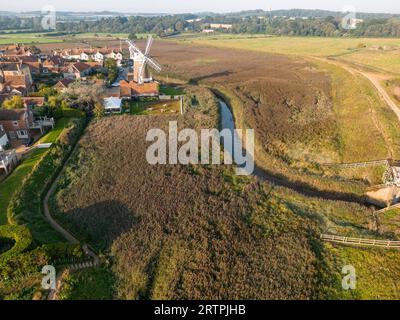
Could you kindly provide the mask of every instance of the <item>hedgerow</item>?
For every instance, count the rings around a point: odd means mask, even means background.
[[[39,243],[52,243],[65,240],[48,224],[42,213],[42,200],[49,187],[61,168],[68,154],[72,150],[72,146],[77,140],[83,130],[85,121],[84,119],[72,119],[68,128],[64,129],[59,139],[44,156],[39,162],[28,177],[24,181],[20,191],[14,195],[8,208],[8,218],[13,224],[26,225],[31,232],[34,239]]]
[[[5,225],[0,227],[0,238],[5,238],[10,239],[15,242],[12,248],[4,253],[0,254],[0,261],[2,261],[21,253],[27,249],[28,249],[32,242],[32,237],[29,229],[23,226],[13,225]]]

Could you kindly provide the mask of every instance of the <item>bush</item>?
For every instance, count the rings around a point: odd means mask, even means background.
[[[83,118],[85,117],[85,113],[82,111],[77,109],[69,108],[61,108],[63,109],[58,109],[54,112],[54,116],[56,119],[65,118]]]
[[[11,225],[5,225],[0,227],[0,238],[6,238],[15,241],[15,243],[11,249],[0,255],[0,260],[2,261],[8,259],[17,255],[21,253],[27,249],[31,245],[32,241],[32,237],[29,229],[23,226]]]

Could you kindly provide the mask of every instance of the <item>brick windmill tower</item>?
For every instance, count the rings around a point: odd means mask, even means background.
[[[133,81],[140,85],[154,81],[149,75],[148,68],[149,67],[157,72],[161,72],[161,67],[154,59],[150,57],[149,53],[153,42],[153,37],[150,35],[148,39],[146,47],[144,53],[130,40],[126,40],[129,46],[130,57],[133,62]]]

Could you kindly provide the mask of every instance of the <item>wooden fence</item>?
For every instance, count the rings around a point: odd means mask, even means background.
[[[395,161],[388,159],[390,160],[379,160],[363,162],[353,163],[345,163],[339,164],[331,163],[323,164],[323,166],[330,167],[349,168],[354,168],[373,167],[382,165],[387,166],[391,166],[389,165],[395,162]]]
[[[378,240],[358,238],[354,238],[346,237],[331,235],[322,234],[321,236],[321,240],[328,242],[343,244],[347,245],[362,246],[366,246],[386,248],[393,249],[400,249],[400,241],[382,240]]]

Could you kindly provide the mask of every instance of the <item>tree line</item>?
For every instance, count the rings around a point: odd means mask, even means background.
[[[185,32],[199,32],[208,27],[212,23],[231,24],[233,28],[219,30],[220,32],[237,34],[241,33],[298,36],[310,36],[333,37],[345,36],[374,37],[400,37],[400,18],[396,17],[371,18],[367,17],[364,21],[359,23],[356,29],[350,30],[342,27],[342,15],[304,18],[299,16],[275,16],[271,13],[260,12],[261,15],[250,15],[245,17],[238,15],[211,15],[203,16],[201,21],[191,20],[198,18],[194,15],[175,15],[146,17],[142,16],[119,17],[110,17],[89,21],[84,20],[74,21],[65,21],[57,23],[57,34],[72,34],[86,32],[117,33],[128,33],[132,35],[147,33],[152,33],[162,37]],[[15,29],[14,33],[27,28],[38,32],[41,28],[38,18],[23,18],[0,16],[0,29]]]

